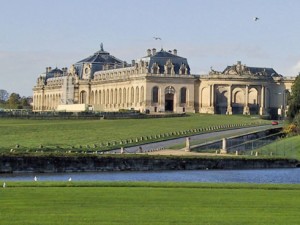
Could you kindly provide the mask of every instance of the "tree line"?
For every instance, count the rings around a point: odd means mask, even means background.
[[[6,90],[0,89],[0,108],[7,109],[31,109],[31,104],[30,106],[31,100],[31,98],[29,97],[24,97],[26,96],[21,97],[18,93],[11,93],[9,94]]]

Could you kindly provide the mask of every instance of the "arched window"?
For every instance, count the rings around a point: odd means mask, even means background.
[[[106,104],[109,104],[109,89],[107,89],[106,92]]]
[[[87,99],[87,95],[86,91],[81,91],[80,96],[80,103],[82,104],[86,104],[86,99],[87,101],[86,97]]]
[[[135,98],[136,98],[135,102],[138,103],[139,103],[139,87],[136,87],[136,93]]]
[[[118,104],[121,104],[122,102],[122,90],[123,89],[119,88],[119,93],[118,100]]]
[[[180,94],[180,103],[182,104],[186,104],[186,93],[187,89],[184,87],[182,89],[181,87]]]
[[[140,98],[140,102],[143,102],[144,100],[144,88],[142,85],[141,89]]]
[[[126,88],[123,88],[123,102],[124,104],[127,103],[126,98]]]
[[[152,102],[154,103],[158,103],[158,87],[153,87],[152,92]]]
[[[130,102],[131,104],[134,103],[134,89],[132,86],[131,91],[131,97]]]

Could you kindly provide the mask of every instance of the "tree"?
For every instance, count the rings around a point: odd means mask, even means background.
[[[292,92],[289,98],[288,103],[289,107],[288,110],[287,115],[290,121],[292,121],[299,112],[300,108],[300,75],[298,75],[295,80],[291,88]]]
[[[0,89],[0,101],[2,102],[6,102],[8,99],[9,95],[7,91],[3,89]]]
[[[16,93],[13,93],[9,96],[8,103],[9,108],[14,109],[18,109],[20,105],[20,99],[21,99],[20,95]]]

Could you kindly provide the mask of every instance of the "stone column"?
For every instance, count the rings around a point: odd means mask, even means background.
[[[188,152],[190,151],[190,138],[188,137],[186,137],[186,144],[185,151]]]
[[[245,92],[245,103],[243,113],[244,115],[248,115],[250,114],[249,107],[249,85],[246,85]]]
[[[227,146],[226,148],[227,143],[226,138],[223,138],[222,141],[222,149],[220,151],[221,154],[227,154]]]
[[[208,113],[214,114],[215,110],[215,106],[214,99],[215,98],[214,93],[214,84],[212,84],[208,87],[210,87],[210,97],[209,95],[210,101],[208,111]]]
[[[227,105],[227,109],[226,114],[228,115],[232,115],[232,105],[231,107],[232,99],[231,95],[232,89],[232,85],[229,85],[228,88],[228,97],[227,101],[228,99]]]
[[[261,91],[261,97],[260,110],[259,114],[262,115],[266,114],[265,113],[265,88],[262,84]]]
[[[123,154],[125,153],[124,148],[125,147],[121,147],[120,153]]]

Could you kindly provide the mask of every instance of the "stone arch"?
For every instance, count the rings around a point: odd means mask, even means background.
[[[119,89],[115,88],[114,93],[114,102],[112,103],[117,104],[118,102],[117,100],[118,96],[118,90]]]
[[[219,114],[226,114],[227,110],[228,102],[228,91],[226,90],[222,90],[219,92],[218,90],[216,97],[216,113]]]
[[[80,103],[83,104],[87,104],[87,92],[83,90],[83,91],[80,92]]]
[[[137,85],[135,93],[135,103],[138,104],[139,102],[139,88]]]
[[[132,105],[134,102],[134,89],[135,88],[131,87],[131,92],[130,101]]]
[[[119,93],[118,100],[118,104],[122,104],[122,90],[123,89],[119,88],[119,92],[117,93]]]
[[[243,114],[243,110],[245,103],[245,95],[244,91],[240,88],[235,88],[232,93],[233,98],[232,99],[232,113],[235,114]]]
[[[205,87],[201,89],[200,94],[200,99],[201,99],[200,103],[200,107],[209,107],[210,105],[210,91],[209,87]]]
[[[258,98],[258,90],[255,88],[253,87],[249,89],[248,100],[248,107],[249,105],[250,114],[257,114],[259,113],[258,109],[259,111]]]
[[[97,105],[99,104],[98,97],[98,90],[95,90],[95,97],[94,104]]]
[[[113,92],[114,92],[112,88],[110,91],[110,102],[108,103],[113,104],[114,96]]]
[[[110,97],[109,94],[109,89],[107,89],[106,92],[106,104],[109,104]]]
[[[103,104],[102,97],[102,90],[99,90],[98,95],[99,93],[99,103],[100,105]]]
[[[174,110],[174,106],[175,100],[174,102],[175,88],[173,86],[169,86],[165,88],[165,111],[173,112]]]
[[[144,88],[142,85],[141,89],[140,98],[140,102],[143,103],[144,101]]]
[[[126,94],[126,88],[123,88],[123,104],[126,104],[127,103],[126,98],[127,97]]]
[[[92,91],[90,95],[90,104],[94,104],[95,99],[94,95],[94,91]]]

